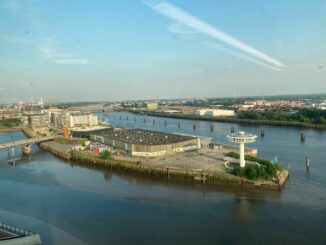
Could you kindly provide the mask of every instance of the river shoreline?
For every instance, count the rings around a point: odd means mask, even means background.
[[[318,124],[309,124],[301,122],[274,121],[266,120],[260,120],[242,119],[226,117],[211,117],[192,115],[176,114],[171,114],[156,112],[143,111],[125,110],[127,112],[133,113],[139,115],[153,116],[171,118],[190,120],[208,121],[212,121],[226,123],[232,123],[247,124],[258,125],[281,126],[287,127],[310,128],[324,130],[326,130],[326,125]]]
[[[148,176],[168,179],[183,180],[184,182],[199,183],[206,185],[222,187],[234,187],[247,190],[251,189],[275,191],[281,191],[285,185],[286,181],[289,176],[289,172],[287,170],[283,170],[280,174],[279,182],[268,180],[259,180],[253,181],[243,178],[235,176],[224,171],[214,171],[191,168],[183,168],[171,166],[156,166],[154,159],[151,164],[144,164],[134,161],[111,159],[106,160],[80,153],[72,155],[61,148],[54,147],[54,141],[50,141],[39,144],[41,148],[50,152],[56,156],[65,160],[71,161],[77,164],[84,165],[95,165],[121,171],[122,170],[126,172],[137,173]],[[23,128],[22,131],[29,137],[35,137],[34,133],[29,128]]]
[[[0,127],[0,132],[15,132],[22,131],[23,128],[21,127]]]

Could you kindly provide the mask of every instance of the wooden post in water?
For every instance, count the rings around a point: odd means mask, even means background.
[[[306,156],[306,176],[309,177],[310,175],[310,161],[309,156]]]
[[[234,127],[231,127],[231,133],[234,133]]]
[[[301,138],[301,142],[304,142],[305,140],[305,136],[304,132],[301,132],[300,136]]]
[[[260,131],[261,137],[264,137],[265,134],[264,129],[261,129],[261,133]]]
[[[310,167],[310,160],[309,156],[306,156],[306,168],[309,169]]]
[[[178,121],[178,128],[181,128],[181,125]]]
[[[210,127],[210,131],[213,132],[214,130],[213,124],[211,124]]]
[[[165,119],[165,126],[167,126],[167,121]]]
[[[193,123],[193,130],[196,130],[196,125],[197,124]]]

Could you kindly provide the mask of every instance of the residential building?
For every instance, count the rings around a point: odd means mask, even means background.
[[[29,115],[28,119],[28,123],[31,129],[32,128],[34,130],[47,128],[48,116],[44,114],[36,114],[34,115]]]

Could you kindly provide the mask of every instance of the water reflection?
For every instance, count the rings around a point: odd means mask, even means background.
[[[248,200],[246,197],[242,196],[236,196],[235,200],[235,204],[231,209],[231,215],[235,220],[244,221],[250,221],[254,220],[255,216],[255,213],[251,210],[255,208],[253,207],[256,201],[251,199],[252,200]]]

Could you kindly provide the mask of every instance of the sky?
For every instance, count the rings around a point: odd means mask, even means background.
[[[96,101],[112,101],[121,100],[220,97],[237,96],[258,96],[288,94],[326,93],[326,1],[322,0],[245,0],[173,0],[169,1],[153,0],[122,0],[116,1],[98,0],[94,1],[80,0],[0,0],[0,103],[11,103],[19,100],[38,101],[41,97],[45,102]]]

